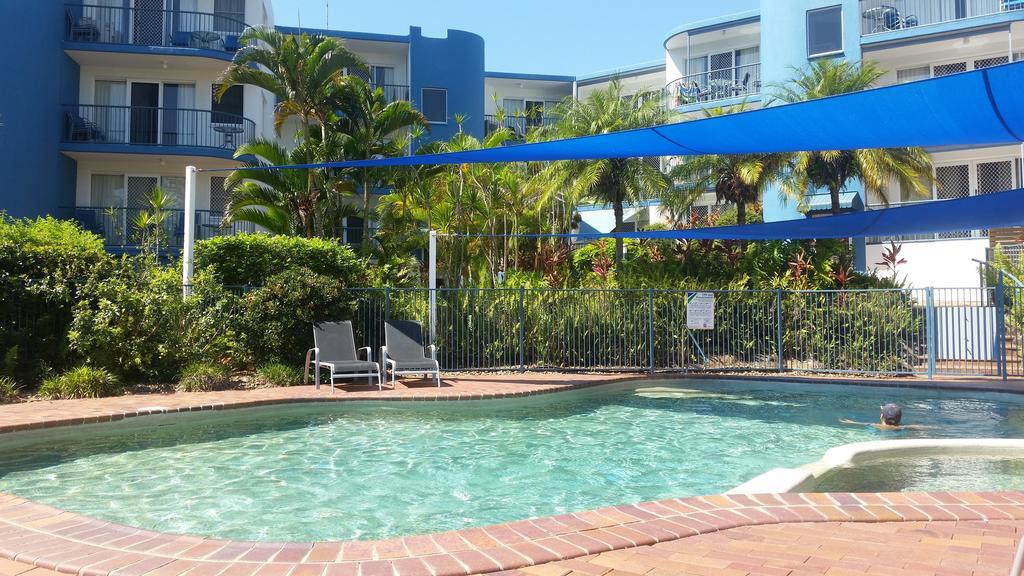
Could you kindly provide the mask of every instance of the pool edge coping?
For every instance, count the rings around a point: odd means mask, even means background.
[[[277,397],[257,399],[232,399],[215,402],[201,402],[174,407],[157,406],[125,411],[111,410],[105,413],[46,419],[31,422],[0,426],[0,437],[6,434],[43,429],[118,421],[130,418],[153,415],[251,408],[279,405],[332,402],[406,402],[470,401],[511,399],[574,391],[632,381],[697,379],[723,381],[768,381],[801,384],[851,385],[884,388],[906,388],[930,390],[994,393],[1024,394],[1024,380],[980,380],[962,379],[924,380],[916,377],[894,378],[873,378],[783,375],[743,374],[724,372],[703,372],[673,373],[658,372],[652,373],[604,374],[576,374],[574,381],[536,386],[532,389],[509,392],[462,394],[396,394],[386,389],[381,392],[359,392],[360,396],[349,396],[350,393],[300,397],[284,395]],[[181,393],[156,393],[112,397],[137,399],[174,397]],[[283,392],[307,387],[266,388],[271,391]],[[7,406],[33,406],[39,402],[27,402]],[[58,400],[51,403],[72,403],[78,400]],[[240,396],[252,391],[228,391]],[[587,381],[587,377],[600,377],[600,380]],[[218,395],[218,391],[199,394]],[[88,400],[103,402],[104,398]]]
[[[885,522],[989,520],[1024,521],[1024,491],[1001,492],[905,494],[794,493],[750,495],[716,495],[630,504],[462,530],[375,541],[319,542],[252,542],[165,534],[124,526],[66,512],[12,495],[0,494],[0,557],[61,572],[86,576],[124,576],[196,574],[277,574],[282,576],[391,575],[423,574],[434,576],[464,575],[515,569],[755,525],[818,522]]]

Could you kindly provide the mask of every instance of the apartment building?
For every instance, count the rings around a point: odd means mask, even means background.
[[[0,92],[0,155],[7,169],[0,185],[0,209],[16,217],[49,214],[75,218],[103,235],[112,249],[131,247],[129,222],[155,184],[181,199],[184,167],[231,168],[235,147],[256,137],[278,138],[273,129],[274,96],[254,87],[235,87],[219,102],[212,97],[216,78],[238,50],[240,33],[249,25],[274,25],[272,0],[40,0],[32,3],[0,2],[0,43],[12,57],[4,65],[12,82]],[[628,95],[640,90],[661,92],[663,105],[689,118],[700,117],[706,108],[741,105],[750,108],[766,105],[773,87],[813,60],[826,57],[876,61],[887,71],[883,84],[904,82],[1009,62],[1024,53],[1024,0],[762,0],[758,9],[690,23],[671,30],[661,40],[662,59],[579,76],[487,71],[483,37],[451,29],[442,37],[430,37],[414,26],[404,35],[306,29],[341,38],[370,65],[368,80],[392,99],[408,99],[428,117],[431,129],[424,139],[444,139],[461,129],[481,139],[501,125],[522,136],[532,127],[552,122],[551,107],[566,96],[584,97],[618,79]],[[855,182],[842,199],[849,210],[978,194],[1022,186],[1019,148],[933,149],[936,184],[930,198],[914,198],[892,185],[881,198],[867,197]],[[971,231],[902,239],[914,284],[955,285],[976,277],[972,258],[983,258],[991,242],[1018,238],[1014,231]],[[203,173],[198,183],[198,237],[246,230],[243,224],[227,231],[221,227],[227,196],[222,175]],[[775,190],[764,197],[764,216],[770,221],[805,217],[796,203],[781,200]],[[628,209],[627,220],[639,227],[668,218],[657,199]],[[586,230],[611,231],[610,210],[598,206],[580,208]],[[885,239],[871,239],[859,249],[859,264],[866,267],[877,261]],[[720,209],[709,193],[695,207],[702,214]],[[879,110],[877,121],[883,123],[899,110]],[[824,198],[811,198],[810,208],[825,206]]]

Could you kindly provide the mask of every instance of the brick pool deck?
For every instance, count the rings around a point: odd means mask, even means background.
[[[1024,492],[946,494],[792,494],[753,496],[709,496],[627,505],[458,531],[377,541],[297,543],[241,542],[165,534],[123,526],[55,509],[14,496],[0,494],[0,576],[46,576],[54,572],[92,576],[358,576],[455,575],[504,571],[533,575],[599,574],[802,575],[887,574],[913,576],[1007,574],[1014,547],[1024,533]],[[128,396],[105,399],[25,403],[0,407],[0,432],[107,421],[158,413],[247,407],[281,403],[318,401],[475,399],[538,394],[648,376],[583,375],[514,374],[448,378],[443,388],[414,384],[381,393],[356,385],[331,394],[327,388],[300,387],[239,392]],[[1020,383],[981,382],[949,383],[949,387],[1018,390]]]

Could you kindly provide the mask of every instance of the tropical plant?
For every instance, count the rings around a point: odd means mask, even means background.
[[[661,194],[669,187],[669,181],[658,165],[641,158],[613,158],[592,160],[566,160],[554,162],[542,172],[542,178],[546,180],[545,201],[556,201],[555,195],[563,194],[562,202],[569,208],[564,211],[565,218],[571,217],[573,207],[581,200],[590,200],[612,205],[615,218],[615,230],[623,230],[624,203],[638,201]],[[670,119],[670,114],[660,106],[660,99],[648,91],[625,96],[621,83],[616,80],[607,89],[595,91],[584,100],[567,99],[554,107],[552,114],[558,119],[553,125],[540,128],[536,136],[541,139],[560,139],[602,134],[662,124]],[[615,261],[620,261],[623,245],[621,239],[617,239]]]
[[[368,160],[373,158],[405,155],[415,129],[424,130],[430,128],[426,117],[407,101],[398,100],[390,102],[381,87],[374,87],[359,77],[352,77],[338,84],[332,95],[331,103],[337,115],[333,125],[339,134],[345,157],[350,160]],[[381,187],[390,181],[389,171],[369,168],[355,169],[355,178],[360,184],[362,196],[362,241],[365,249],[369,241],[370,207],[370,197],[373,189]]]
[[[736,219],[739,226],[747,223],[746,205],[760,202],[769,185],[780,181],[787,176],[791,156],[786,154],[711,155],[686,157],[672,167],[668,175],[677,185],[667,194],[665,200],[677,211],[690,205],[704,192],[714,190],[718,202],[727,202],[736,206]],[[744,105],[734,107],[709,109],[704,111],[705,117],[714,117],[743,111]]]
[[[90,366],[80,366],[64,373],[59,376],[45,379],[39,390],[39,396],[49,399],[60,399],[91,398],[117,395],[121,393],[122,387],[118,379],[110,372],[104,369]]]
[[[849,150],[833,150],[797,153],[791,184],[781,187],[785,194],[803,202],[810,190],[827,189],[830,195],[832,214],[839,214],[841,209],[840,193],[854,179],[860,180],[866,192],[878,197],[884,202],[888,201],[883,191],[894,180],[902,189],[922,197],[930,192],[933,180],[931,157],[920,147]],[[823,59],[812,62],[808,68],[797,70],[793,79],[778,88],[777,98],[786,102],[804,101],[871,88],[886,73],[873,62],[855,63],[844,60]]]
[[[220,283],[229,286],[263,286],[271,277],[293,269],[300,268],[333,278],[349,286],[364,286],[368,275],[366,262],[356,257],[351,248],[333,239],[274,236],[262,234],[241,234],[233,236],[223,236],[197,242],[195,249],[195,268],[198,273],[207,274]]]
[[[136,240],[143,250],[149,250],[154,254],[159,254],[162,241],[167,237],[166,223],[174,204],[174,200],[161,186],[155,186],[147,196],[148,208],[139,211],[133,220],[133,226],[137,236]]]
[[[278,387],[295,386],[302,383],[303,375],[303,371],[295,366],[296,365],[276,363],[264,365],[258,368],[253,378],[253,383],[261,387]]]
[[[325,171],[309,169],[286,169],[266,170],[270,166],[306,164],[339,152],[337,137],[329,134],[327,144],[313,137],[290,150],[276,142],[264,139],[257,139],[240,146],[234,156],[242,161],[242,167],[230,173],[224,185],[232,193],[226,210],[226,223],[241,221],[253,223],[271,233],[280,235],[337,236],[336,221],[343,215],[346,198],[352,195],[353,188],[349,182],[333,177]]]
[[[204,363],[195,363],[187,366],[182,370],[182,374],[174,389],[179,392],[204,392],[216,390],[224,387],[230,383],[230,372],[224,365]]]
[[[346,48],[341,39],[319,35],[296,35],[283,33],[271,27],[257,26],[246,30],[240,37],[242,48],[236,53],[230,66],[219,76],[217,97],[221,99],[230,87],[241,84],[256,86],[273,94],[277,99],[274,117],[275,129],[279,135],[284,124],[289,118],[298,117],[301,127],[298,136],[301,140],[308,140],[313,123],[319,124],[321,143],[329,140],[328,128],[335,114],[333,97],[339,86],[353,78],[344,76],[350,71],[366,71],[366,65],[360,57]],[[319,193],[317,189],[317,170],[306,170],[306,199],[315,206]],[[300,218],[305,235],[312,237],[315,233],[312,217]]]
[[[7,403],[11,403],[17,401],[19,397],[20,389],[14,379],[6,376],[0,376],[0,404]]]

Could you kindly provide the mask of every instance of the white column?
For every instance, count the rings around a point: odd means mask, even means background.
[[[187,297],[190,293],[193,274],[193,255],[194,239],[197,168],[193,166],[186,167],[184,201],[184,232],[182,272],[183,296]]]
[[[428,255],[428,277],[429,299],[429,323],[430,343],[434,345],[436,336],[436,310],[437,268],[437,234],[435,230],[429,231]]]

